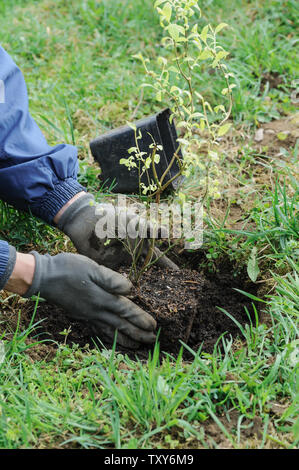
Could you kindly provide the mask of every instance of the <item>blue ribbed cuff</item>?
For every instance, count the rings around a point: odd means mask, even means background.
[[[13,271],[16,261],[16,252],[15,248],[11,246],[5,241],[0,241],[0,290],[2,290],[6,284],[10,277]]]
[[[64,205],[73,197],[77,194],[82,191],[86,191],[86,188],[79,184],[77,180],[73,178],[68,178],[68,179],[61,181],[57,184],[56,184],[54,189],[50,191],[44,196],[36,202],[30,206],[30,209],[33,214],[38,217],[50,224],[52,224],[55,216]]]
[[[2,277],[3,277],[7,267],[9,256],[9,245],[8,243],[4,241],[0,241],[0,281]]]

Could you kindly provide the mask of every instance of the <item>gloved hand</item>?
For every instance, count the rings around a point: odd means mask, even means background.
[[[40,292],[41,297],[58,306],[62,307],[70,317],[79,320],[85,320],[91,323],[96,334],[102,332],[112,340],[117,329],[117,342],[126,347],[135,348],[141,343],[153,343],[155,339],[154,331],[156,327],[156,322],[151,316],[136,305],[126,297],[130,292],[132,285],[125,277],[81,255],[66,253],[62,253],[55,256],[41,255],[36,252],[32,252],[36,261],[36,265],[33,282],[24,297],[30,297]]]
[[[108,235],[109,243],[107,243],[107,237],[101,237],[98,230],[101,225],[104,225],[105,221],[113,221],[111,226],[115,229],[115,233],[118,234],[120,229],[124,234],[129,226],[134,233],[134,226],[140,233],[144,233],[142,245],[139,243],[140,238],[130,239],[128,240],[132,247],[137,247],[136,252],[142,246],[142,253],[145,258],[149,249],[149,239],[146,238],[147,233],[150,229],[150,225],[134,211],[128,208],[114,206],[109,203],[96,203],[94,198],[91,194],[87,194],[80,197],[67,208],[60,218],[57,224],[58,228],[66,234],[71,239],[79,253],[91,258],[99,264],[115,269],[123,265],[129,265],[132,261],[132,257],[127,249],[119,239],[115,238],[115,234]],[[159,266],[177,270],[179,268],[168,257],[162,256],[157,263]],[[162,253],[156,247],[153,254],[153,258],[159,258]]]

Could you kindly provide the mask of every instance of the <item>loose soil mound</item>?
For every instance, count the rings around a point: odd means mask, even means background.
[[[235,288],[254,293],[254,287],[243,280],[241,276],[236,277],[227,269],[209,278],[200,274],[196,271],[185,269],[178,271],[167,271],[154,267],[144,274],[139,287],[132,294],[132,300],[155,317],[160,330],[159,339],[161,351],[176,356],[180,349],[182,341],[195,351],[202,345],[204,351],[211,352],[220,335],[226,333],[234,338],[241,333],[235,322],[224,313],[220,311],[218,307],[225,309],[242,325],[250,321],[244,307],[251,311],[251,301],[245,296],[237,292]],[[70,320],[61,309],[42,301],[37,310],[35,321],[43,319],[42,323],[38,326],[39,338],[49,338],[58,342],[76,343],[83,347],[87,344],[94,346],[93,331],[84,323]],[[138,350],[129,351],[117,346],[118,351],[126,353],[132,357],[137,356],[142,359],[147,359],[149,351],[148,347],[141,346]],[[33,303],[23,320],[28,325],[32,316],[33,308]],[[98,337],[105,347],[111,348],[112,344],[99,334]],[[185,359],[192,358],[192,354],[185,350]],[[66,337],[60,333],[70,328],[70,332]]]

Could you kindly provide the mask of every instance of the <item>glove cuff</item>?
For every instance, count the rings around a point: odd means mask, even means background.
[[[50,255],[41,255],[39,254],[35,251],[31,251],[30,254],[32,254],[35,258],[35,270],[32,284],[28,290],[22,297],[27,298],[29,298],[34,295],[38,294],[38,293],[40,289],[42,276],[42,264],[44,260],[48,257],[50,257]]]
[[[82,211],[95,205],[95,200],[94,196],[90,194],[87,194],[82,196],[73,202],[63,213],[59,219],[57,226],[61,231],[69,235],[68,230],[68,225],[73,223],[77,218],[81,216]]]

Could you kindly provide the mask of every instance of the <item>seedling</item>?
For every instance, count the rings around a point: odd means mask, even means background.
[[[135,145],[128,150],[129,156],[120,158],[120,164],[125,165],[130,172],[138,167],[139,196],[147,208],[153,202],[159,204],[162,196],[170,185],[179,178],[187,178],[191,175],[198,176],[198,186],[203,189],[202,203],[206,197],[220,198],[219,187],[218,147],[221,138],[229,131],[231,124],[228,120],[232,110],[232,90],[235,85],[229,82],[232,76],[224,62],[229,53],[218,44],[217,35],[228,24],[220,23],[214,30],[210,24],[201,27],[199,23],[201,13],[197,0],[157,0],[154,5],[160,17],[160,24],[163,30],[162,46],[164,54],[158,57],[156,66],[152,67],[140,51],[135,57],[142,62],[148,81],[141,87],[149,87],[155,91],[156,101],[167,105],[171,111],[170,121],[174,120],[180,132],[175,150],[166,169],[162,175],[158,176],[157,166],[160,162],[161,147],[151,135],[152,141],[149,153],[141,151],[139,143],[145,137],[135,124],[129,124],[135,133]],[[199,78],[203,69],[211,70],[211,78],[216,71],[223,76],[225,86],[222,91],[222,95],[226,102],[213,107],[203,93],[198,92],[204,87]],[[152,261],[156,239],[152,238],[149,252],[141,271]],[[142,252],[140,248],[141,240],[135,247],[133,264],[137,264],[136,256]],[[174,175],[169,176],[175,164],[177,170]],[[176,189],[177,196],[180,189]]]

